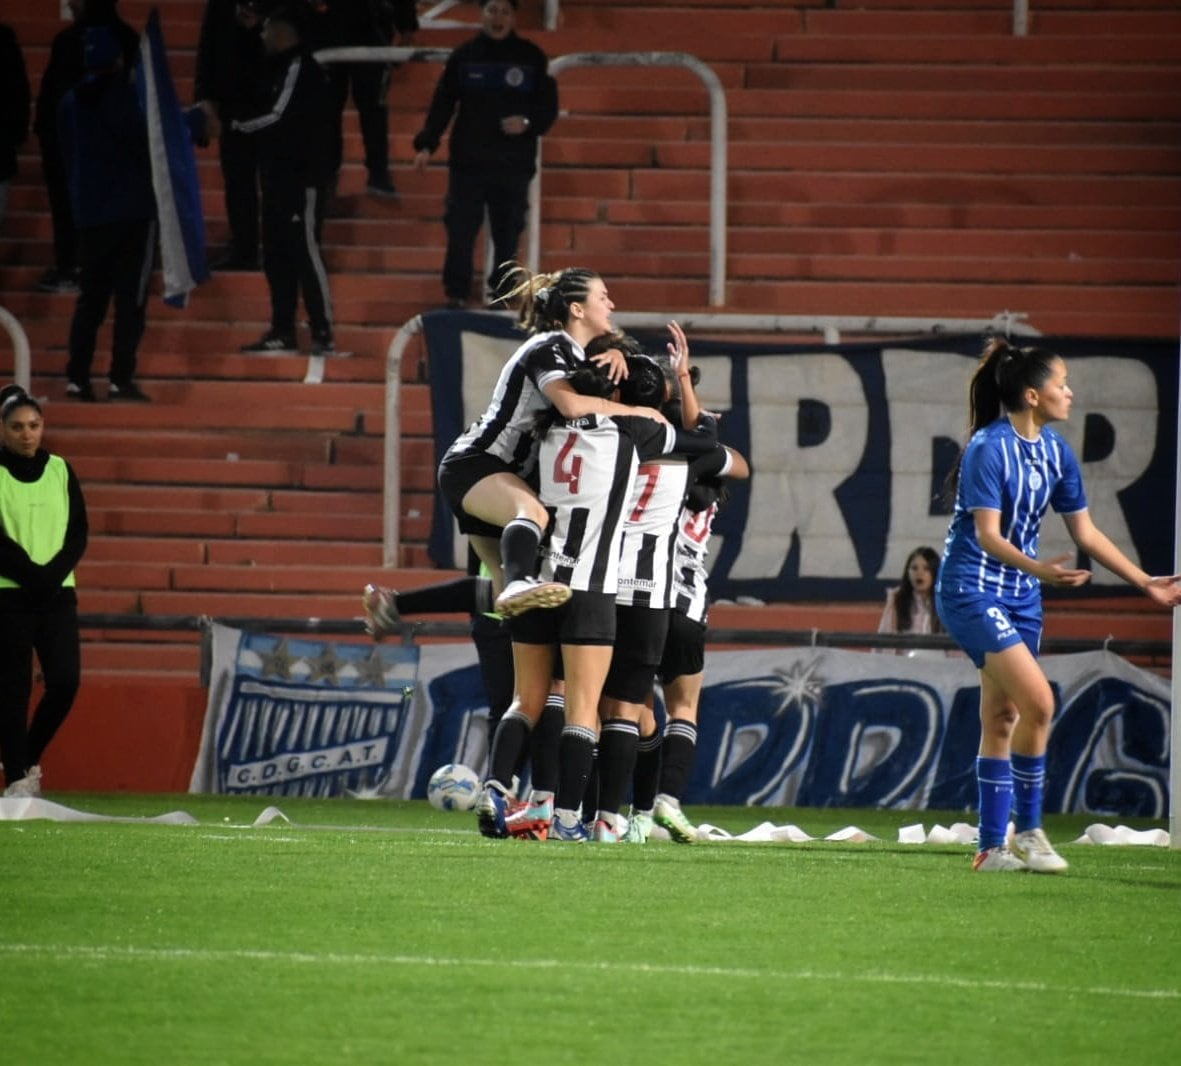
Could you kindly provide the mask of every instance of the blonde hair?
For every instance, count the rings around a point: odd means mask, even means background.
[[[600,279],[600,274],[585,268],[571,267],[552,273],[532,273],[523,267],[516,265],[511,268],[515,283],[503,297],[505,304],[518,307],[518,323],[529,332],[536,333],[565,328],[570,319],[570,304],[584,302],[588,299],[591,282]]]

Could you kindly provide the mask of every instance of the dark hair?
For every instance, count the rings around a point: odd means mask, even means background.
[[[895,594],[893,603],[894,613],[895,631],[899,633],[909,631],[911,622],[911,613],[915,598],[915,592],[909,578],[909,567],[916,556],[921,556],[927,563],[931,571],[933,579],[937,578],[941,560],[939,554],[930,546],[920,546],[911,551],[907,557],[903,570],[902,580]],[[942,626],[937,613],[932,609],[932,632],[942,632]]]
[[[27,406],[33,408],[39,414],[43,414],[40,403],[35,399],[27,394],[22,386],[15,384],[10,384],[0,389],[0,421],[6,422],[11,412],[21,407]]]
[[[619,385],[621,403],[630,406],[640,406],[658,408],[664,404],[666,396],[666,375],[655,359],[646,355],[627,355],[626,360],[628,376]]]
[[[1033,347],[1016,348],[1000,337],[994,337],[987,342],[980,362],[969,386],[969,424],[968,439],[1005,413],[1016,413],[1026,409],[1025,393],[1027,389],[1040,389],[1053,372],[1053,363],[1061,357],[1044,349]],[[950,505],[954,502],[963,454],[962,448],[945,484],[945,498]]]
[[[600,279],[600,274],[585,268],[572,267],[550,274],[533,274],[519,265],[505,264],[515,282],[511,289],[500,298],[509,306],[519,301],[519,324],[531,333],[564,329],[570,317],[570,304],[584,302],[588,299],[591,282]]]

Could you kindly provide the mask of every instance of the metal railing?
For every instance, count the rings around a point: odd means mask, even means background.
[[[667,52],[637,52],[633,53],[574,53],[558,57],[550,63],[551,74],[555,77],[563,71],[574,67],[633,66],[645,67],[664,66],[689,70],[701,80],[709,93],[711,144],[710,171],[710,261],[709,303],[712,307],[725,304],[727,225],[727,202],[726,195],[728,160],[728,118],[724,88],[715,72],[705,63],[690,54]],[[536,173],[533,181],[528,229],[528,264],[535,272],[540,260],[540,200],[542,143],[539,138]]]
[[[18,319],[5,308],[0,307],[0,324],[8,334],[12,342],[13,350],[13,381],[27,392],[31,387],[31,362],[30,347],[27,334]]]

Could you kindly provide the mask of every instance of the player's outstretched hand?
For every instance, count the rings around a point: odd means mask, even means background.
[[[1156,603],[1167,608],[1171,608],[1181,605],[1181,575],[1151,577],[1144,589],[1145,594]]]
[[[1078,587],[1087,583],[1092,576],[1090,571],[1085,569],[1069,568],[1062,564],[1074,557],[1070,554],[1065,554],[1042,564],[1038,576],[1040,581],[1045,584],[1061,587]]]

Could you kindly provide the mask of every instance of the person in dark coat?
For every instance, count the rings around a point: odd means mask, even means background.
[[[259,340],[242,347],[242,352],[271,353],[296,350],[295,319],[300,291],[311,326],[313,355],[334,352],[332,308],[326,269],[320,252],[319,235],[323,202],[330,177],[330,147],[332,134],[331,99],[324,72],[304,46],[305,16],[300,7],[279,7],[268,13],[261,30],[270,74],[268,105],[259,115],[232,122],[234,130],[257,139],[261,177],[263,262],[271,297],[271,325]]]
[[[224,253],[210,264],[214,270],[257,270],[259,266],[259,181],[257,140],[233,129],[232,122],[259,113],[265,101],[265,62],[260,30],[266,6],[257,0],[207,0],[198,41],[194,82],[194,101],[217,121],[219,132],[219,154],[230,239]]]
[[[424,168],[450,123],[449,174],[444,220],[448,240],[442,282],[449,305],[462,306],[471,298],[474,247],[487,209],[494,252],[494,268],[487,282],[493,303],[505,295],[527,214],[529,185],[535,171],[538,139],[548,131],[557,117],[557,89],[544,52],[535,44],[515,34],[517,0],[483,0],[480,34],[454,49],[437,84],[423,128],[414,139],[416,169]]]
[[[131,70],[136,62],[139,46],[138,33],[116,13],[117,0],[66,0],[75,22],[55,35],[37,95],[34,128],[39,143],[42,169],[48,195],[53,229],[54,264],[38,282],[38,288],[49,293],[78,293],[77,270],[78,262],[77,237],[57,134],[57,116],[62,97],[80,81],[85,73],[83,55],[85,31],[92,26],[107,26],[113,31],[119,43],[125,70]]]
[[[6,214],[11,180],[17,173],[17,149],[26,141],[29,130],[30,108],[30,86],[19,41],[14,31],[7,24],[0,24],[0,228]]]
[[[114,319],[108,398],[147,401],[135,381],[138,348],[145,326],[147,297],[156,240],[156,214],[146,122],[134,83],[125,67],[120,43],[112,26],[88,26],[84,40],[86,76],[62,98],[57,119],[57,135],[69,191],[72,216],[77,228],[80,290],[70,328],[67,396],[84,401],[95,400],[90,378],[98,331],[114,298]]]

